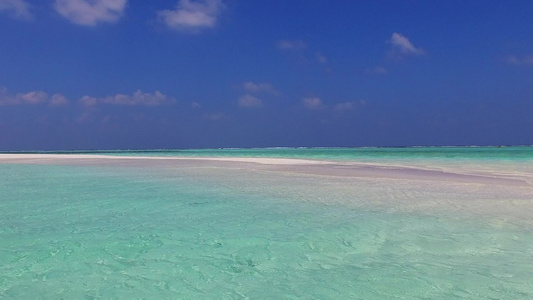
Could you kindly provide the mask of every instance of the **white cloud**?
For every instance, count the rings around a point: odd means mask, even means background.
[[[55,0],[55,10],[61,15],[75,24],[89,26],[94,26],[100,23],[112,23],[117,21],[122,15],[127,3],[127,0]]]
[[[321,53],[319,52],[317,52],[315,56],[318,63],[321,64],[327,64],[328,62],[327,58]]]
[[[2,11],[6,11],[10,12],[16,17],[22,19],[30,19],[32,18],[32,14],[30,12],[30,5],[24,0],[0,0],[0,12]]]
[[[258,98],[248,94],[239,98],[238,102],[240,107],[249,108],[254,108],[261,107],[262,105],[262,100]]]
[[[385,68],[381,66],[377,66],[377,67],[366,69],[366,72],[370,74],[379,75],[383,75],[388,73],[388,70]]]
[[[15,105],[31,105],[44,104],[46,103],[52,106],[64,105],[68,104],[68,99],[60,94],[56,94],[50,97],[43,91],[34,91],[26,93],[21,93],[14,95],[9,95],[7,89],[3,86],[0,90],[0,106]]]
[[[309,97],[311,98],[306,98],[302,99],[302,102],[304,106],[308,109],[318,109],[322,108],[323,104],[320,98],[316,97]]]
[[[412,55],[424,55],[425,51],[421,48],[416,48],[409,40],[409,39],[401,34],[397,33],[393,33],[390,42],[393,48],[391,53],[395,56]]]
[[[80,99],[80,103],[85,106],[94,106],[98,104],[120,105],[133,106],[139,105],[148,106],[156,106],[175,102],[175,99],[167,96],[157,91],[152,94],[148,93],[144,93],[139,90],[131,95],[118,94],[113,96],[109,96],[101,98],[89,97],[91,96],[85,96]]]
[[[93,97],[88,96],[84,96],[80,99],[80,103],[85,106],[94,106],[98,103],[98,99]]]
[[[252,93],[257,93],[264,92],[276,95],[280,94],[279,93],[279,92],[275,87],[268,83],[255,83],[250,81],[242,84],[242,88],[246,91]]]
[[[46,93],[42,91],[34,91],[29,93],[21,94],[17,94],[16,98],[15,99],[21,104],[38,104],[43,103],[48,100],[47,99],[48,97]]]
[[[122,105],[140,105],[155,106],[167,103],[172,100],[165,95],[157,91],[153,94],[147,93],[143,93],[139,90],[132,95],[128,95],[118,94],[114,96],[107,97],[102,99],[102,102],[107,104]]]
[[[221,0],[203,0],[197,1],[185,0],[181,0],[176,4],[176,9],[159,11],[158,16],[159,20],[166,24],[169,28],[180,31],[198,32],[200,30],[206,28],[212,28],[216,25],[218,17],[223,7],[224,7]]]
[[[63,106],[68,105],[69,102],[67,98],[64,96],[60,94],[54,94],[49,100],[49,104],[52,106]]]
[[[533,55],[529,55],[520,57],[512,55],[512,56],[507,57],[507,62],[511,64],[518,65],[533,65]]]
[[[277,42],[277,48],[280,50],[292,50],[290,51],[298,50],[302,50],[306,48],[307,46],[305,42],[301,40],[281,40]]]
[[[191,107],[194,109],[201,109],[202,107],[202,105],[198,102],[194,101],[191,103]]]

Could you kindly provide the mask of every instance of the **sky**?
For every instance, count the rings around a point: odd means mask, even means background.
[[[0,151],[37,150],[148,149],[244,147],[346,147],[488,145],[533,145],[533,3],[529,1],[471,0],[379,0],[373,1],[317,0],[0,0]]]

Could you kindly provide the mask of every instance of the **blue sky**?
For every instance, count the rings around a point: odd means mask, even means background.
[[[533,3],[529,1],[423,1],[209,0],[150,0],[0,0],[0,150],[112,149],[197,148],[298,146],[385,146],[533,144]]]

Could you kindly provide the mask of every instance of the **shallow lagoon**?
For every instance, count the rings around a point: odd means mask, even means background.
[[[521,299],[533,297],[533,226],[530,220],[533,198],[530,187],[464,183],[460,182],[329,176],[207,164],[165,165],[135,164],[61,165],[49,164],[0,164],[0,252],[0,297],[22,299],[97,298],[268,299],[293,299],[306,298],[329,299]],[[528,161],[519,174],[528,174]]]

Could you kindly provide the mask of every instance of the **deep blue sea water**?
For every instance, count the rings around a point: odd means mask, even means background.
[[[218,167],[197,167],[167,168],[143,166],[0,164],[0,298],[14,299],[533,299],[533,228],[528,217],[532,211],[533,194],[530,188],[379,179],[360,179],[290,174]],[[194,150],[143,152],[113,152],[112,155],[172,155],[274,157],[401,162],[405,161],[455,165],[459,161],[486,168],[502,165],[525,174],[531,172],[533,153],[530,147],[504,148],[304,149],[266,149]]]

